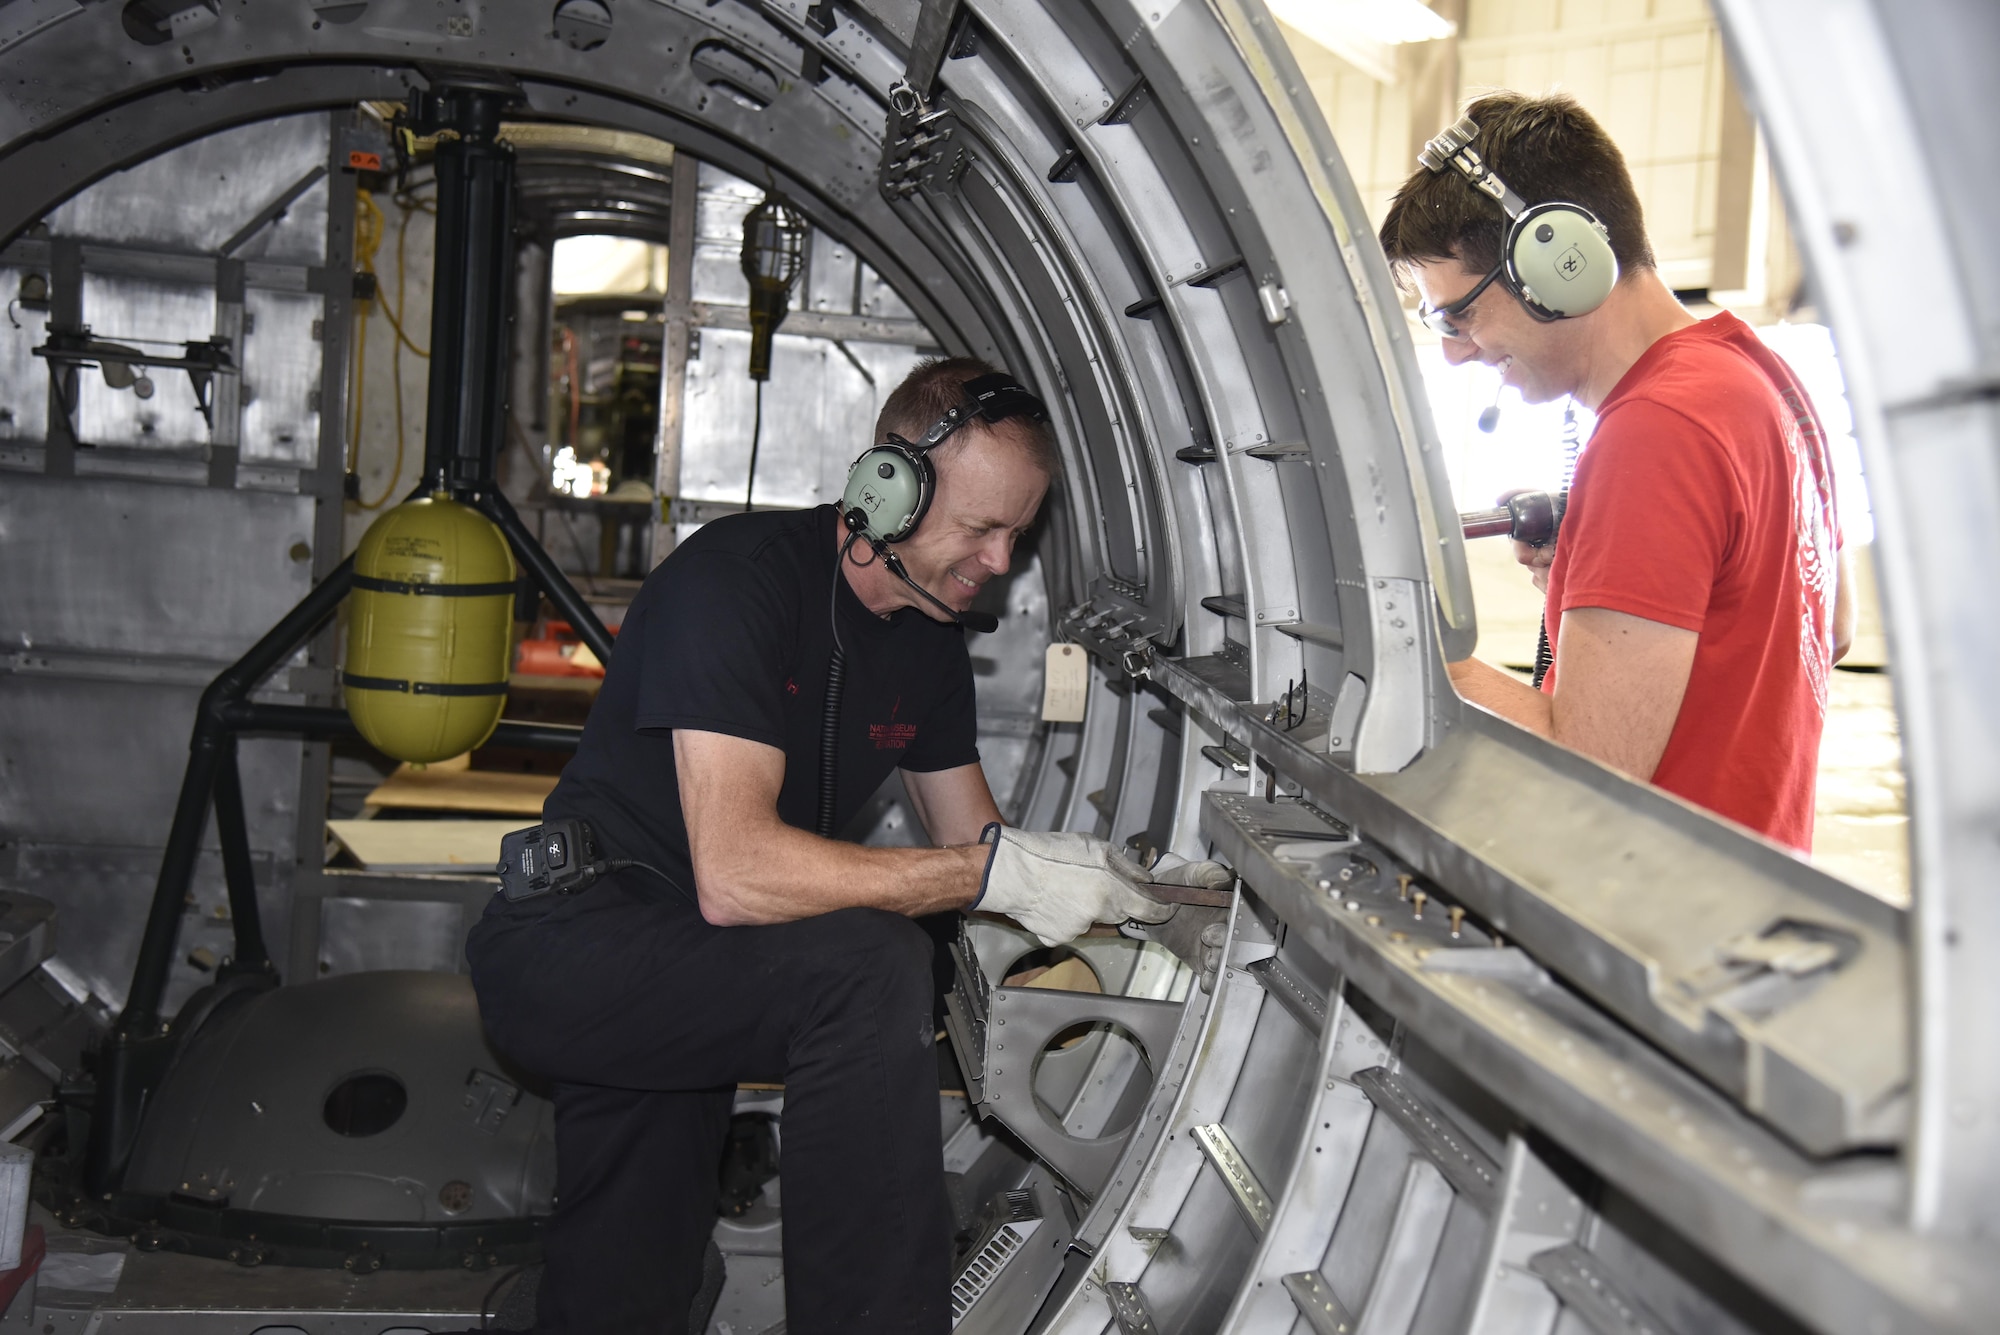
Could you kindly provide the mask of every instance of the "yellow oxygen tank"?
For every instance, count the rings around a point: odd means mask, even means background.
[[[503,711],[509,671],[516,568],[508,543],[497,527],[476,511],[439,493],[397,506],[373,522],[356,550],[343,682],[345,706],[362,736],[380,751],[399,760],[423,764],[448,759],[474,749],[492,733]]]

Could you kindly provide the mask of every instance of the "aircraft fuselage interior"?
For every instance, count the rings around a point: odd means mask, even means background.
[[[724,514],[836,502],[886,393],[925,357],[971,355],[1005,368],[1044,401],[1062,468],[1041,518],[976,604],[999,629],[970,637],[984,771],[1009,823],[1225,863],[1238,880],[1152,929],[1090,934],[1054,951],[1003,919],[965,917],[942,992],[940,1113],[955,1229],[952,1327],[969,1335],[1254,1332],[1389,1335],[1896,1335],[2000,1329],[2000,969],[1977,958],[2000,934],[2000,629],[1985,595],[2000,567],[2000,150],[1984,125],[2000,11],[1987,0],[1714,0],[1712,19],[1839,356],[1867,480],[1909,797],[1910,896],[1901,905],[1461,700],[1445,670],[1479,640],[1467,540],[1448,470],[1410,319],[1352,170],[1379,146],[1338,142],[1264,0],[3,0],[0,36],[0,900],[0,1283],[3,1332],[366,1335],[525,1327],[557,1177],[552,1103],[483,1033],[463,941],[494,892],[495,829],[529,825],[577,737],[626,604],[674,543]],[[392,517],[436,492],[464,522],[463,598],[416,598],[467,636],[478,617],[510,657],[480,675],[350,711],[341,686],[403,671],[362,642]],[[785,1330],[781,1085],[739,1090],[699,1328],[726,1335]],[[892,780],[844,833],[881,846],[924,842],[914,804]],[[434,750],[398,767],[379,740],[421,716]],[[564,285],[578,237],[622,277]],[[1456,83],[1429,107],[1415,143],[1455,118]],[[1052,653],[1066,660],[1068,704],[1048,709]]]

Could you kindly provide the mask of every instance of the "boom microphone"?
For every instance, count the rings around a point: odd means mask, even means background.
[[[1511,361],[1511,357],[1500,365],[1501,377],[1492,404],[1481,410],[1477,418],[1477,427],[1483,433],[1491,434],[1495,429],[1500,416],[1499,401],[1505,387],[1505,376]]]
[[[969,610],[961,613],[947,605],[909,575],[899,555],[889,548],[886,542],[866,531],[866,517],[857,508],[845,517],[846,526],[869,544],[890,572],[966,630],[982,633],[992,633],[998,629],[998,618],[991,613]]]
[[[909,576],[899,556],[884,545],[875,548],[889,571],[965,629],[982,633],[991,633],[997,630],[999,619],[990,613],[975,611],[957,612]]]

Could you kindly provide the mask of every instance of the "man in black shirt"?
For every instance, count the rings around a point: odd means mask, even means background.
[[[916,529],[891,545],[853,542],[836,508],[736,516],[704,526],[654,571],[631,606],[576,755],[545,807],[545,818],[587,818],[606,857],[643,862],[576,896],[495,901],[467,944],[485,1025],[501,1049],[554,1083],[559,1177],[537,1330],[599,1334],[683,1329],[715,1217],[717,1165],[737,1082],[782,1080],[785,1280],[789,1331],[947,1331],[950,1227],[943,1185],[932,1022],[931,942],[910,916],[971,906],[1012,915],[1053,945],[1099,922],[1167,914],[1132,888],[1142,874],[1094,836],[1006,831],[977,759],[972,673],[958,617],[1010,557],[1046,495],[1056,456],[1040,414],[979,416],[966,388],[993,368],[963,358],[921,365],[886,402],[877,433],[929,457],[937,485]],[[822,720],[836,645],[845,663],[833,828],[843,825],[895,767],[935,848],[870,848],[815,836]],[[1179,870],[1186,884],[1213,882],[1220,870],[1197,862]]]

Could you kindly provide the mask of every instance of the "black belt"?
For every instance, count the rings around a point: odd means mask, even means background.
[[[472,584],[396,582],[357,574],[351,577],[354,588],[375,592],[425,596],[454,597],[474,597],[512,595],[517,591],[517,581]]]
[[[364,676],[342,671],[340,675],[343,684],[366,690],[391,691],[408,694],[455,697],[504,695],[509,687],[507,681],[470,683],[448,683],[417,681]]]

